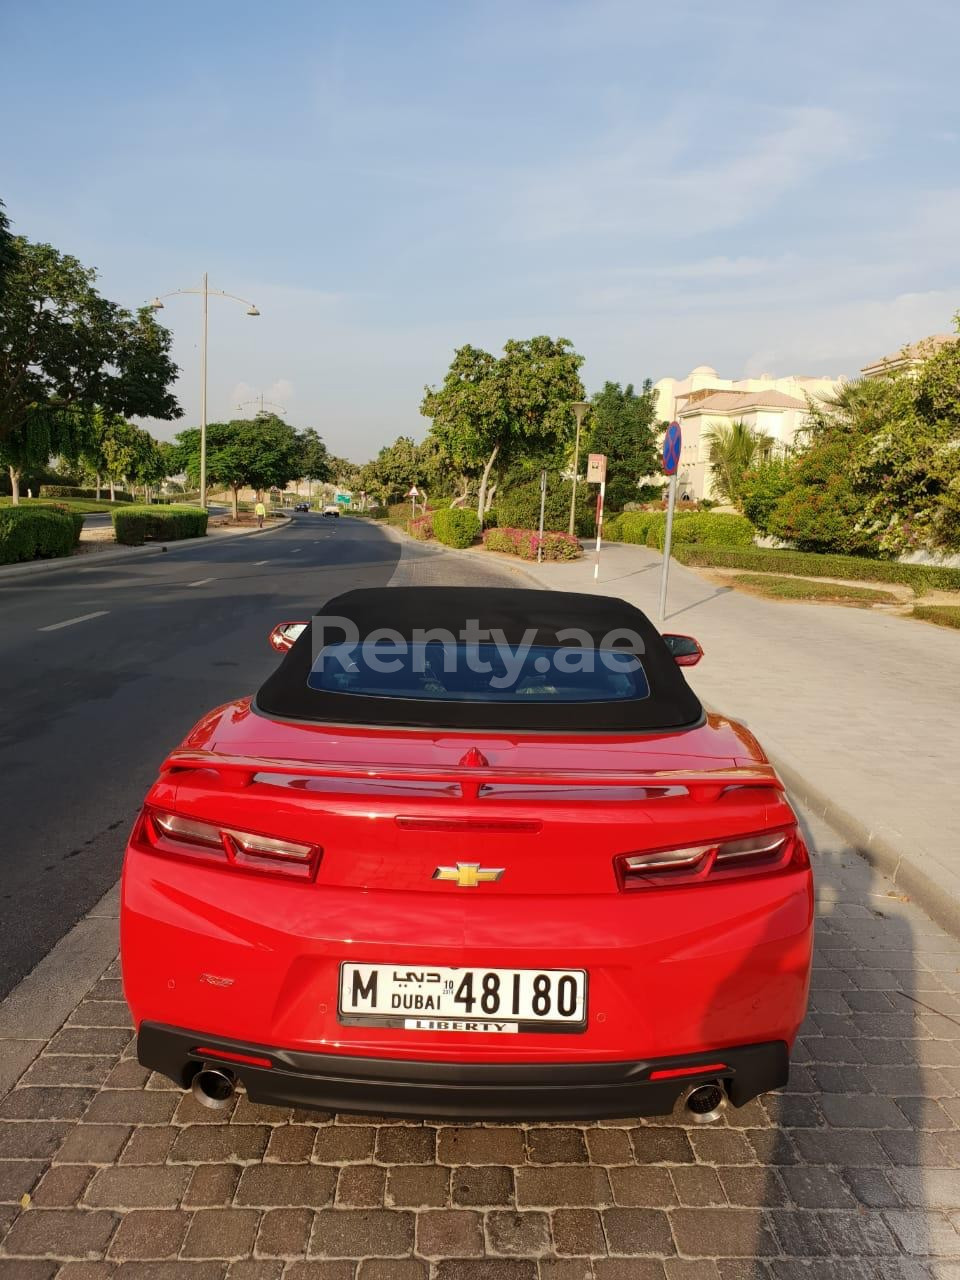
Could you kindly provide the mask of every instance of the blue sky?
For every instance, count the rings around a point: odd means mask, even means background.
[[[705,362],[724,375],[846,373],[918,336],[949,329],[960,298],[960,119],[956,86],[960,7],[938,0],[822,0],[643,3],[615,0],[275,1],[168,0],[161,6],[97,0],[1,0],[0,16],[0,193],[18,232],[51,242],[99,269],[105,294],[130,306],[209,274],[213,285],[255,300],[263,316],[251,320],[233,303],[211,303],[210,417],[234,416],[237,403],[263,391],[299,426],[316,425],[335,452],[362,460],[400,433],[424,434],[417,406],[425,383],[440,382],[454,348],[467,341],[495,350],[505,339],[543,332],[570,337],[585,356],[586,385],[683,374]],[[168,304],[187,424],[197,413],[199,302],[184,298]]]

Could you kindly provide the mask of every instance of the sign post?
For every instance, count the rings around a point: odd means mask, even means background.
[[[416,519],[416,501],[419,494],[417,487],[413,485],[406,496],[410,498],[412,502],[412,518]]]
[[[594,581],[598,580],[599,576],[600,555],[602,535],[603,512],[605,495],[605,479],[608,459],[606,455],[596,454],[588,455],[587,483],[599,483],[599,490],[596,514],[596,547],[594,571]]]
[[[677,472],[682,442],[682,435],[679,423],[672,421],[665,434],[663,445],[663,471],[669,477],[668,500],[662,566],[659,606],[659,622],[663,623],[665,616],[669,565],[670,561],[674,513],[676,500]]]
[[[538,563],[542,563],[545,507],[545,502],[547,475],[547,472],[545,469],[541,471],[540,486],[540,507],[538,533],[538,544],[537,557]]]

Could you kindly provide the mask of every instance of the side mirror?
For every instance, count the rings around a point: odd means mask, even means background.
[[[695,666],[703,656],[703,649],[697,640],[691,636],[678,634],[663,634],[662,638],[678,666]]]
[[[269,642],[272,648],[280,653],[286,653],[308,626],[308,622],[292,621],[278,623],[269,634]]]

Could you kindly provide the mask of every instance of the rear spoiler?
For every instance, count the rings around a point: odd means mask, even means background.
[[[645,788],[674,792],[681,787],[698,800],[709,801],[730,790],[745,788],[772,788],[782,792],[785,788],[772,765],[756,763],[698,769],[604,770],[527,769],[487,766],[482,768],[318,763],[272,758],[229,756],[210,751],[179,749],[169,754],[160,771],[165,775],[198,770],[212,770],[228,778],[239,789],[266,780],[265,775],[275,774],[302,779],[352,780],[370,782],[457,783],[465,797],[479,798],[481,788],[488,785],[526,787],[602,787]]]

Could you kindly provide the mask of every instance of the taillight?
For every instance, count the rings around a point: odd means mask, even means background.
[[[249,871],[282,875],[304,880],[312,879],[322,852],[319,846],[286,840],[185,817],[147,807],[144,812],[142,825],[143,839],[150,848],[158,852],[191,857]]]
[[[782,870],[789,866],[808,866],[807,851],[794,826],[726,840],[625,855],[616,858],[616,868],[621,887],[628,890],[646,888],[696,884],[750,874],[760,874]]]

